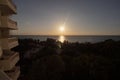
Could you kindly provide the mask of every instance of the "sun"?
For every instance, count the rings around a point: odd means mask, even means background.
[[[65,28],[64,26],[60,26],[59,30],[62,32],[64,32]]]

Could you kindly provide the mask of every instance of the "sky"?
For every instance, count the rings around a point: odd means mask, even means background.
[[[12,31],[12,34],[25,35],[59,35],[62,33],[59,31],[59,27],[65,23],[65,31],[61,34],[68,35],[120,35],[120,0],[13,0],[17,7],[17,15],[13,15],[12,18],[18,22],[18,30],[16,31]]]

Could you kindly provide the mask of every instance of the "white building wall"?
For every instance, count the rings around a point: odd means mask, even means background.
[[[9,36],[10,31],[7,29],[3,30],[5,29],[1,30],[1,34],[2,38],[9,38],[10,34]]]
[[[0,12],[0,27],[1,25],[1,10]]]

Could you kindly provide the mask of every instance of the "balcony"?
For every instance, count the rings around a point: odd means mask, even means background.
[[[0,71],[0,80],[11,80],[13,79],[9,78],[9,76],[5,73],[2,71]]]
[[[17,29],[17,22],[14,21],[10,19],[6,16],[2,16],[1,19],[1,23],[0,28],[6,29],[10,29],[15,30]]]
[[[6,74],[13,80],[17,80],[18,76],[19,78],[20,72],[20,67],[14,67],[12,70],[8,71],[6,71]]]
[[[1,45],[3,50],[7,50],[15,47],[18,45],[18,39],[15,37],[11,38],[2,38],[0,39],[1,41]]]
[[[4,71],[8,71],[12,69],[18,61],[19,59],[19,53],[15,52],[10,52],[8,53],[4,53],[1,59],[0,60],[0,69],[2,69]]]
[[[0,0],[0,4],[2,12],[2,16],[3,15],[16,14],[17,13],[16,10],[16,5],[11,1],[13,0]]]

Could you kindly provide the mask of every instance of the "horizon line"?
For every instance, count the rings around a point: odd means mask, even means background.
[[[13,36],[120,36],[120,35],[108,35],[110,34],[104,35],[31,35],[25,34],[27,35],[10,35]]]

